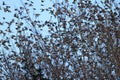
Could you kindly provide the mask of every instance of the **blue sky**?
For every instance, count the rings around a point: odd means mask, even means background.
[[[11,7],[11,11],[13,12],[9,13],[4,13],[4,12],[0,10],[0,20],[1,22],[5,21],[9,21],[13,18],[15,18],[13,16],[15,12],[14,10],[15,8],[19,8],[19,6],[24,6],[22,5],[20,0],[0,0],[0,3],[1,7],[5,7],[3,6],[2,5],[3,1],[8,5]],[[32,7],[35,7],[37,9],[35,13],[40,13],[41,14],[38,19],[44,23],[44,21],[49,20],[51,16],[48,12],[44,11],[46,12],[41,13],[40,10],[42,8],[52,7],[53,3],[58,2],[65,1],[63,0],[50,0],[52,1],[48,0],[44,0],[44,6],[43,7],[39,5],[42,3],[40,1],[42,0],[34,0],[33,3],[34,1],[34,6]],[[42,35],[45,36],[49,35],[48,28],[46,25],[43,29],[44,30],[40,33],[44,34]],[[9,34],[8,32],[7,36],[9,36],[13,34],[16,34],[15,27],[13,24],[11,28],[13,32],[14,33]],[[0,24],[0,30],[4,30],[3,31],[7,28],[7,26],[5,23],[2,27]],[[103,6],[100,2],[105,0],[96,0],[98,3],[99,5]],[[31,14],[30,12],[31,16],[32,19],[32,16],[34,20],[33,13],[34,13],[31,9]],[[57,21],[57,19],[52,16],[52,20],[55,21]],[[0,39],[6,38],[5,37],[5,36],[0,35]],[[120,2],[119,0],[115,0],[117,3]],[[92,1],[92,3],[95,3],[95,0],[93,0]],[[71,4],[72,1],[73,0],[69,0]],[[3,20],[3,18],[4,17],[7,19]],[[22,0],[23,2],[28,0]]]
[[[16,8],[20,8],[18,7],[23,6],[20,0],[6,0],[0,0],[0,3],[1,7],[4,7],[7,5],[3,6],[2,3],[3,5],[3,1],[6,2],[4,3],[8,5],[7,6],[11,6],[10,7],[11,12],[10,13],[6,12],[6,13],[2,10],[0,10],[0,21],[2,22],[6,22],[6,21],[8,22],[12,20],[13,18],[16,20],[18,20],[14,18],[14,12],[15,13],[14,9]],[[41,13],[40,10],[41,8],[45,8],[52,7],[52,5],[54,1],[46,0],[44,0],[44,7],[40,6],[41,4],[40,0],[36,0],[32,2],[34,2],[34,3],[33,7],[36,8],[36,12],[33,12],[32,8],[31,11],[30,16],[32,19],[36,19],[33,17],[33,13],[38,13],[42,14],[38,17],[38,21],[39,20],[44,23],[44,21],[49,20],[51,16],[48,12],[44,11],[46,12]],[[11,35],[16,35],[16,32],[17,34],[15,27],[16,29],[16,25],[12,24],[14,25],[11,25],[10,29],[12,30],[12,33],[8,33],[4,30],[6,30],[8,26],[7,24],[3,24],[5,25],[0,25],[0,30],[5,31],[6,35],[7,36],[5,36],[1,34],[0,35],[0,41],[2,40],[6,40],[8,36],[9,41],[10,39],[10,44],[12,45],[10,49],[8,50],[4,49],[2,45],[0,45],[0,52],[5,51],[6,54],[12,51],[13,50],[17,52],[19,52],[19,50],[14,44],[15,41],[9,37],[11,37]],[[48,27],[46,26],[42,29],[44,30],[39,33],[43,34],[44,38],[46,36],[49,36],[50,35],[48,31]],[[53,20],[55,21],[56,20],[53,16],[52,19]],[[23,2],[28,0],[22,0]],[[5,20],[3,20],[3,17],[5,17]],[[30,26],[27,24],[26,24],[26,25]],[[28,34],[27,32],[26,35]],[[24,23],[26,23],[25,21]]]
[[[5,16],[7,21],[9,21],[13,18],[14,8],[19,8],[19,6],[24,6],[21,4],[21,0],[0,0],[0,4],[2,8],[2,2],[4,1],[6,4],[11,6],[11,11],[13,12],[9,13],[5,13],[1,11],[0,12],[0,21],[2,22],[3,21],[2,17]],[[60,2],[65,0],[44,0],[44,6],[43,7],[39,5],[42,3],[40,1],[42,0],[34,0],[33,3],[34,1],[34,5],[33,8],[34,6],[37,10],[36,9],[36,13],[40,13],[40,8],[43,8],[52,7],[52,4],[56,2]],[[39,18],[39,20],[44,22],[45,21],[50,19],[51,15],[47,12],[46,11],[42,13],[41,14]],[[44,33],[43,31],[44,35],[48,35],[49,34],[47,30],[48,30],[47,27],[47,25],[44,29],[45,32]],[[101,1],[105,1],[103,0],[96,0],[97,1],[99,5],[103,6],[101,3]],[[4,26],[0,26],[0,31],[2,28],[2,30],[6,28],[5,25]],[[52,20],[56,21],[57,20],[53,17],[52,16]],[[91,3],[95,3],[95,0],[90,0],[93,2]],[[115,0],[116,2],[120,2],[119,0]],[[70,4],[72,1],[73,0],[69,0]],[[28,0],[22,0],[23,2]]]
[[[6,4],[11,6],[11,10],[12,12],[11,13],[5,13],[3,11],[0,11],[0,21],[2,22],[3,20],[2,17],[5,16],[6,20],[9,21],[12,19],[15,12],[14,10],[15,8],[19,8],[19,6],[22,6],[22,4],[21,4],[20,0],[0,0],[0,6],[3,2],[4,1]],[[42,20],[43,22],[47,20],[50,19],[50,14],[48,12],[43,12],[43,13],[42,12],[39,18],[40,20]],[[34,6],[33,7],[35,7],[37,10],[35,13],[40,13],[40,8],[42,8],[40,5],[41,3],[40,3],[40,0],[36,0],[34,1]],[[52,2],[50,2],[49,0],[45,0],[45,2],[44,2],[44,7],[43,8],[46,8],[52,6]],[[4,26],[0,26],[0,30],[3,30],[6,29],[7,27],[5,27],[5,25]],[[46,31],[47,32],[47,27],[45,27],[44,31],[45,30],[45,35],[47,35]],[[26,1],[26,0],[23,0],[23,1]],[[34,13],[31,13],[31,15]],[[31,16],[32,19],[32,16]],[[32,12],[32,11],[31,11]],[[14,28],[14,27],[13,27]]]

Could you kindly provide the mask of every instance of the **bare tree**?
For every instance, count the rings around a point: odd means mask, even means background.
[[[113,0],[107,0],[100,3],[104,6],[100,6],[95,0],[95,3],[92,3],[91,0],[75,0],[71,3],[67,0],[60,2],[54,2],[53,6],[45,9],[41,8],[41,12],[48,11],[51,15],[51,16],[57,19],[57,21],[52,20],[48,20],[43,23],[38,19],[41,14],[39,13],[34,13],[34,18],[30,17],[31,7],[35,12],[36,8],[33,8],[34,2],[29,0],[25,3],[21,1],[22,5],[20,8],[15,8],[14,18],[10,22],[4,21],[6,22],[0,22],[0,26],[1,25],[7,24],[8,27],[5,33],[2,29],[0,32],[6,38],[1,40],[1,48],[2,48],[0,60],[2,62],[0,65],[0,71],[2,74],[0,77],[1,79],[22,80],[47,80],[43,77],[45,77],[51,80],[61,79],[65,80],[70,79],[86,80],[93,79],[97,80],[108,79],[120,79],[120,56],[120,19],[119,20],[120,13],[120,9],[119,5]],[[49,29],[50,36],[44,37],[40,32],[46,25]],[[11,28],[15,25],[17,33],[13,34],[9,37],[7,37],[7,33],[11,34]],[[2,8],[4,12],[11,12],[4,1]],[[13,39],[15,46],[18,50],[14,50],[11,44],[11,39]],[[41,6],[43,6],[44,1],[41,0]],[[10,52],[7,56],[7,52],[5,50]],[[5,17],[2,18],[5,19]]]

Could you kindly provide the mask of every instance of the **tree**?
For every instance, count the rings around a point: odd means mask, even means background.
[[[48,48],[50,54],[53,53],[52,56],[55,55],[55,57],[53,61],[56,61],[54,65],[55,68],[52,68],[51,71],[47,71],[49,72],[53,72],[57,71],[56,73],[52,73],[53,77],[53,79],[58,78],[66,79],[70,78],[79,79],[79,78],[84,79],[119,79],[120,74],[119,73],[119,67],[118,69],[119,63],[119,45],[118,47],[119,43],[120,45],[118,35],[115,33],[119,32],[120,25],[118,21],[119,21],[118,16],[120,15],[119,12],[119,6],[112,4],[116,2],[112,1],[108,0],[102,3],[105,7],[99,6],[96,1],[96,4],[92,4],[90,0],[86,0],[82,1],[83,0],[79,1],[74,1],[72,5],[71,5],[67,2],[63,2],[54,4],[56,9],[55,15],[58,19],[58,26],[55,26],[55,27],[51,33],[50,45],[49,43]],[[51,43],[54,43],[51,49]],[[114,6],[114,10],[112,10],[113,5]]]
[[[18,78],[21,79],[25,74],[24,80],[30,79],[34,79],[36,80],[41,79],[41,74],[39,70],[43,70],[44,77],[51,79],[66,79],[101,79],[99,80],[106,79],[120,79],[120,68],[119,70],[120,62],[120,53],[120,45],[120,22],[119,24],[120,9],[119,4],[117,5],[114,0],[107,0],[100,3],[104,6],[100,6],[97,2],[93,3],[89,0],[75,0],[71,3],[70,4],[69,0],[64,0],[66,1],[58,2],[54,3],[52,8],[50,7],[46,9],[41,9],[41,11],[45,11],[50,12],[51,16],[57,19],[57,21],[49,20],[48,20],[43,23],[40,21],[36,19],[32,19],[29,13],[30,9],[34,3],[31,1],[26,2],[28,3],[23,3],[23,6],[19,9],[15,9],[16,13],[15,12],[14,16],[18,21],[17,23],[13,18],[11,22],[5,22],[9,25],[6,31],[11,32],[10,29],[11,26],[14,22],[16,25],[17,35],[12,35],[11,38],[15,39],[16,46],[19,50],[18,54],[16,51],[10,51],[15,54],[9,54],[8,57],[3,54],[1,60],[3,60],[3,63],[4,64],[0,64],[5,67],[8,72],[9,73],[3,72],[4,76],[7,77],[4,73],[9,74],[8,77],[13,80]],[[46,26],[48,26],[50,35],[49,37],[44,37],[40,34],[40,30]],[[9,46],[10,38],[6,38],[6,40],[1,40],[3,47],[8,50],[8,49],[12,49],[10,45]],[[9,61],[15,59],[15,63],[9,63]],[[37,17],[41,15],[37,13],[34,13],[36,18]],[[7,34],[1,30],[2,35],[3,35]],[[5,11],[10,12],[9,8],[4,10]],[[26,35],[27,31],[29,31],[30,35]],[[28,26],[26,27],[24,22],[25,21]],[[25,20],[23,21],[19,21],[21,20],[19,19]],[[1,22],[1,25],[3,25],[3,22]],[[29,5],[31,7],[26,7]],[[1,53],[5,53],[4,51]],[[41,2],[44,3],[44,1]],[[32,9],[35,10],[35,8]],[[24,13],[25,10],[25,15]]]
[[[37,29],[36,24],[41,29],[43,25],[42,25],[39,20],[38,22],[36,18],[41,14],[35,13],[34,14],[35,19],[32,19],[29,13],[29,10],[31,10],[31,7],[35,12],[36,8],[33,8],[34,2],[27,0],[26,2],[22,2],[22,0],[21,0],[22,6],[18,7],[20,8],[15,8],[13,11],[14,12],[13,17],[14,15],[13,19],[10,20],[12,21],[8,21],[7,22],[6,17],[2,16],[3,18],[3,22],[0,22],[1,23],[0,25],[4,27],[4,25],[7,25],[7,28],[4,30],[0,30],[1,34],[1,36],[5,37],[2,39],[1,40],[1,51],[0,58],[2,63],[0,63],[1,67],[0,68],[1,70],[0,79],[7,80],[49,80],[46,78],[44,78],[42,68],[38,65],[35,64],[40,63],[40,59],[39,58],[42,54],[41,55],[42,50],[40,49],[41,47],[39,41],[40,43],[41,37],[42,37],[40,33],[38,34],[36,30]],[[5,13],[11,14],[12,11],[11,10],[12,9],[11,6],[7,5],[6,2],[3,1],[3,3],[1,7],[1,11],[2,11]],[[12,29],[16,29],[17,30],[12,30]]]

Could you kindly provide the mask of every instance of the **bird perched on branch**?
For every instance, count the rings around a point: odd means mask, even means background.
[[[58,8],[55,13],[55,15],[58,15],[62,13],[60,8]]]

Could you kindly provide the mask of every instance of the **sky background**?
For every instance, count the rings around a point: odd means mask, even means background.
[[[53,3],[64,1],[65,0],[44,0],[43,6],[44,5],[43,7],[41,5],[41,0],[33,0],[34,4],[33,5],[34,9],[35,7],[36,9],[35,13],[40,13],[40,15],[38,19],[39,20],[43,22],[47,20],[48,22],[49,19],[53,20],[53,21],[57,21],[57,19],[53,16],[52,15],[52,19],[51,19],[51,15],[47,12],[45,10],[42,14],[40,11],[41,7],[42,8],[46,9],[44,8],[52,7]],[[9,13],[6,13],[0,10],[0,20],[1,22],[5,21],[9,21],[7,22],[12,21],[10,20],[14,18],[14,13],[15,13],[14,9],[16,8],[20,8],[18,7],[23,6],[21,3],[21,0],[5,0],[0,0],[0,3],[1,7],[5,7],[1,4],[3,4],[3,1],[6,2],[4,3],[11,7],[10,10],[13,12]],[[43,34],[43,36],[49,36],[50,35],[48,31],[48,27],[46,26],[42,29],[44,30],[39,33]],[[13,34],[17,34],[16,33],[15,25],[13,25],[12,24],[11,29],[13,32],[11,34],[7,33],[6,33],[8,37]],[[101,4],[101,1],[105,1],[103,0],[98,0],[94,1],[96,0],[91,0],[93,4],[97,4],[95,2],[97,1],[98,4],[103,7],[105,5]],[[0,25],[0,30],[4,30],[3,31],[8,27],[5,23],[4,25]],[[35,19],[33,16],[34,11],[31,9],[30,13],[31,11],[30,15],[32,19]],[[3,39],[4,39],[7,37],[0,34],[0,40]],[[120,2],[119,0],[115,0],[116,3]],[[70,5],[72,2],[72,0],[69,0]],[[17,52],[17,50],[14,45],[13,49],[16,49]],[[11,40],[11,44],[14,44],[14,40],[13,43]],[[24,2],[28,1],[26,0],[22,0]],[[4,17],[7,19],[3,20],[3,18]]]
[[[9,13],[5,13],[2,11],[0,11],[0,21],[3,21],[2,17],[5,16],[7,21],[9,21],[13,18],[14,10],[15,8],[19,8],[19,6],[24,6],[21,4],[21,0],[4,0],[0,0],[0,4],[2,8],[2,5],[3,1],[8,5],[11,6],[11,11],[13,12]],[[40,8],[43,8],[52,7],[53,3],[58,2],[65,1],[63,0],[44,0],[44,6],[42,6],[44,7],[40,6],[41,2],[41,0],[34,0],[33,3],[34,1],[34,6],[32,7],[35,7],[37,9],[36,14],[38,12],[39,13],[40,12]],[[43,21],[43,22],[49,19],[50,19],[51,15],[47,12],[46,11],[42,13],[41,14],[39,18],[39,19]],[[93,4],[94,3],[96,2],[94,1],[97,1],[99,5],[103,6],[101,3],[101,1],[105,1],[103,0],[91,0]],[[0,25],[0,30],[3,29],[7,28],[4,26],[5,27],[1,26]],[[115,2],[118,2],[116,3],[120,2],[120,0],[115,0]],[[69,0],[69,3],[72,3],[72,0]],[[52,19],[52,20],[56,20],[53,16]],[[43,30],[45,30],[45,32],[47,32],[47,28]],[[24,2],[28,0],[22,0]],[[44,34],[47,35],[47,33]]]

